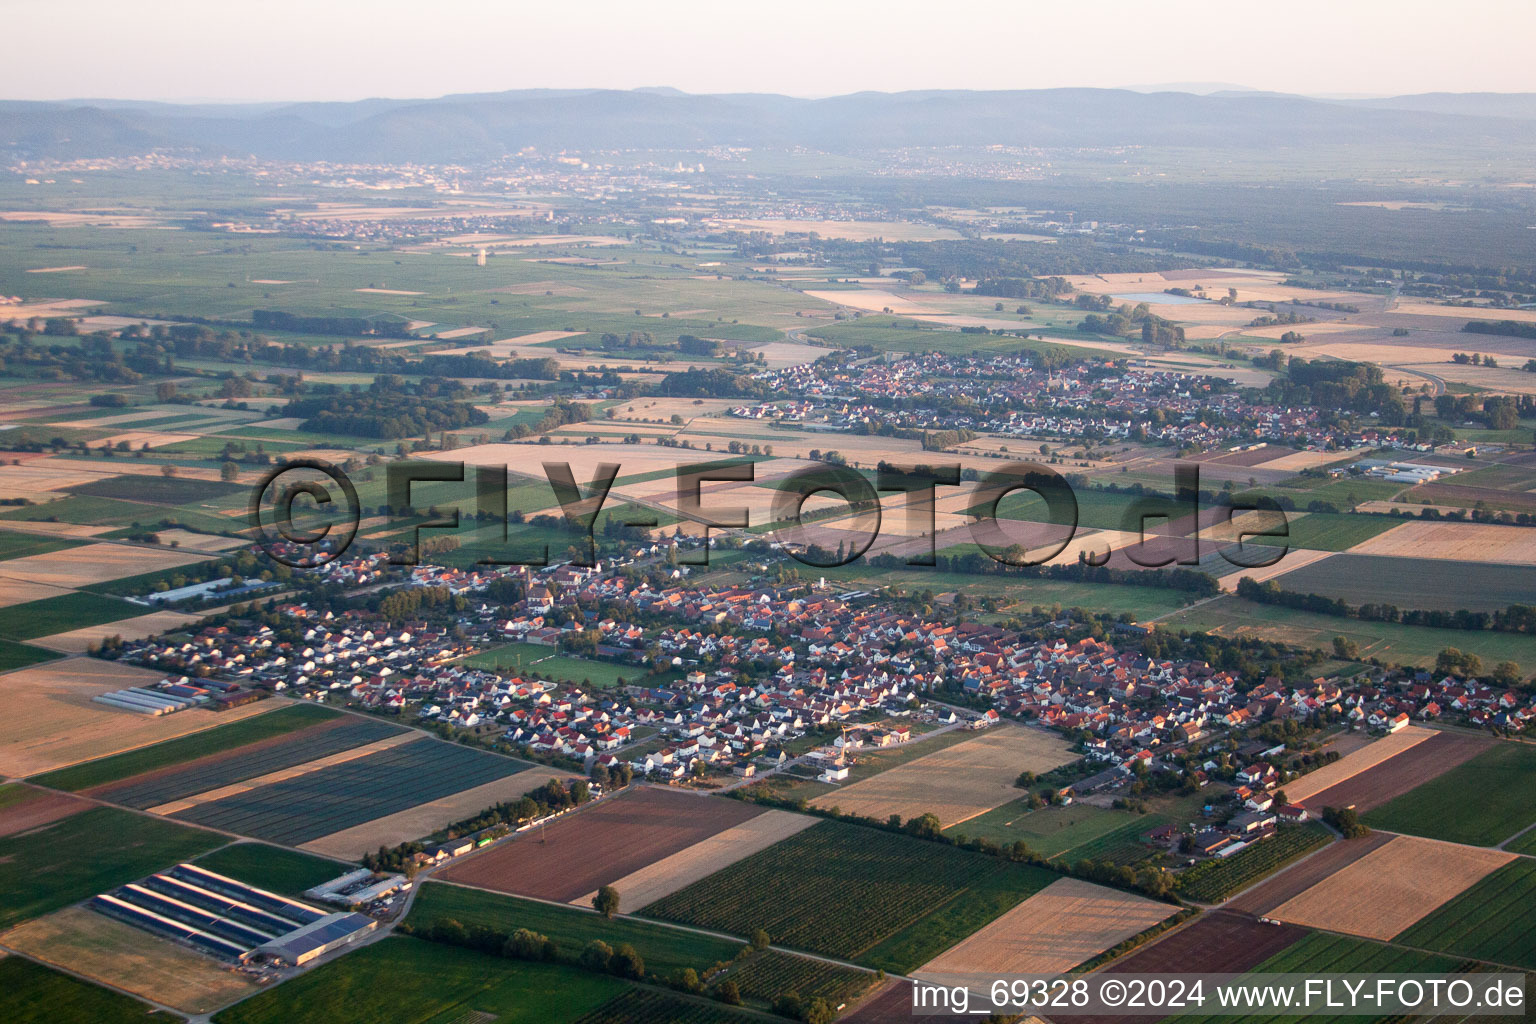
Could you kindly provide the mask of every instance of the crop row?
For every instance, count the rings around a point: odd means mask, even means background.
[[[875,975],[836,964],[769,950],[727,975],[736,984],[743,997],[770,1003],[783,994],[794,992],[806,1003],[818,997],[825,999],[834,1006],[850,1001],[868,989],[875,980]]]
[[[647,915],[744,935],[763,927],[777,943],[850,959],[930,913],[979,880],[1007,867],[1004,863],[958,849],[886,832],[829,820],[724,869],[647,907]]]
[[[1222,901],[1309,852],[1330,842],[1330,834],[1318,827],[1282,827],[1277,834],[1226,858],[1207,861],[1184,872],[1178,877],[1177,888],[1181,894],[1193,900],[1210,903]]]
[[[1460,955],[1536,969],[1536,861],[1521,859],[1512,862],[1485,878],[1462,895],[1412,926],[1397,938],[1405,944],[1443,950]]]
[[[665,993],[647,989],[635,988],[581,1017],[575,1024],[743,1024],[749,1018],[721,1007],[685,999]]]

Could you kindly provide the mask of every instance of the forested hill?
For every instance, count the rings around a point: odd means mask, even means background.
[[[183,105],[118,101],[0,102],[0,154],[16,160],[129,155],[158,148],[283,159],[383,162],[485,160],[524,148],[694,149],[722,144],[775,148],[801,146],[831,152],[861,153],[910,146],[1012,146],[1043,147],[1160,146],[1266,151],[1310,146],[1516,148],[1536,145],[1536,103],[1526,96],[1404,97],[1393,100],[1345,103],[1279,95],[1232,93],[1220,95],[1092,89],[994,92],[944,91],[864,93],[814,100],[765,94],[691,95],[673,91],[533,90],[415,100],[369,100],[350,103]]]

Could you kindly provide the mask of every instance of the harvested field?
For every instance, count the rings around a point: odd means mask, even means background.
[[[817,818],[778,810],[769,810],[751,819],[692,845],[611,883],[620,893],[622,906],[632,912],[817,823]],[[583,906],[590,906],[596,889],[571,902]]]
[[[745,803],[650,787],[639,787],[568,816],[542,829],[531,831],[451,866],[441,874],[442,879],[515,894],[569,902],[759,815],[764,809]]]
[[[99,644],[104,639],[115,636],[128,640],[140,639],[172,631],[200,620],[200,616],[166,610],[36,638],[33,642],[46,648],[68,654],[85,654],[93,644]]]
[[[1307,802],[1314,807],[1352,807],[1361,813],[1371,810],[1408,791],[1470,760],[1486,749],[1493,742],[1488,736],[1472,733],[1437,731],[1430,738],[1383,762],[1313,795]]]
[[[1227,903],[1229,909],[1266,916],[1277,907],[1299,895],[1392,840],[1393,836],[1388,833],[1374,832],[1365,837],[1335,842],[1293,865]]]
[[[444,796],[392,814],[377,818],[303,844],[304,849],[329,856],[355,860],[382,845],[393,846],[400,842],[424,837],[445,826],[471,817],[499,803],[514,801],[553,778],[558,778],[567,785],[577,777],[532,768],[517,774]]]
[[[113,987],[191,1014],[207,1013],[256,991],[257,981],[222,965],[219,961],[84,907],[72,907],[18,926],[0,936],[0,942],[39,959]]]
[[[346,715],[290,732],[231,748],[225,751],[86,790],[86,795],[142,810],[154,808],[154,813],[173,813],[161,806],[186,797],[219,791],[221,787],[248,780],[253,784],[260,779],[287,768],[302,766],[337,753],[360,749],[385,737],[401,736],[409,738],[414,734],[387,723]]]
[[[1409,836],[1398,836],[1273,910],[1272,916],[1295,923],[1387,941],[1503,865],[1514,859],[1516,855]]]
[[[222,712],[194,709],[157,717],[133,714],[92,702],[91,698],[106,691],[158,682],[163,675],[119,663],[85,658],[71,658],[13,672],[0,679],[0,691],[6,696],[8,713],[0,723],[0,774],[15,777],[32,775],[266,713],[276,705],[267,700]]]
[[[206,560],[207,555],[109,543],[98,543],[1,562],[0,571],[9,579],[58,587],[77,588],[130,576],[179,567]]]
[[[1366,454],[1370,449],[1361,448],[1344,451],[1301,451],[1258,464],[1262,468],[1270,470],[1282,470],[1298,473],[1306,469],[1322,467],[1347,460],[1352,460]]]
[[[1412,558],[1494,562],[1506,565],[1536,565],[1536,532],[1528,528],[1472,523],[1413,521],[1407,522],[1351,548],[1350,554],[1398,556]]]
[[[861,1004],[850,1014],[840,1019],[840,1024],[893,1024],[918,1020],[929,1022],[956,1024],[963,1021],[973,1021],[977,1019],[974,1015],[955,1013],[926,1014],[918,1019],[913,1013],[912,983],[908,981],[895,981],[888,984]]]
[[[372,753],[192,807],[175,815],[178,819],[286,845],[300,844],[523,771],[529,764],[470,748],[425,737]]]
[[[1309,803],[1312,797],[1432,737],[1435,731],[1409,725],[1399,731],[1349,753],[1335,762],[1287,783],[1285,787],[1286,794],[1292,803]]]
[[[73,592],[65,588],[10,579],[0,576],[0,608],[67,595]]]
[[[1015,799],[1019,794],[1013,783],[1022,770],[1041,774],[1077,758],[1063,738],[1040,729],[1004,725],[995,727],[977,737],[917,759],[866,780],[845,786],[812,802],[819,807],[837,806],[843,811],[883,820],[895,813],[906,819],[929,813],[936,814],[946,828]]]
[[[88,802],[78,798],[16,784],[0,788],[0,836],[19,834],[75,814],[91,806]]]
[[[1075,879],[1058,880],[920,968],[921,973],[948,974],[1012,974],[1064,972],[1178,912],[1178,907]]]
[[[1221,576],[1217,582],[1223,592],[1235,592],[1239,581],[1245,577],[1256,582],[1265,582],[1327,558],[1334,556],[1337,552],[1291,548],[1276,564],[1257,568],[1241,568]],[[1237,557],[1250,558],[1255,554],[1262,556],[1265,552],[1250,541],[1244,544],[1245,552]],[[1277,585],[1286,588],[1283,578]]]

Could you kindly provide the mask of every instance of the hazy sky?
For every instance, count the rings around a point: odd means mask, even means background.
[[[944,4],[923,0],[575,0],[532,4],[519,0],[260,0],[0,0],[0,21],[11,41],[0,61],[0,99],[112,98],[270,100],[418,97],[519,88],[672,86],[691,92],[757,91],[817,96],[859,91],[935,88],[996,89],[1215,82],[1310,94],[1394,94],[1431,91],[1536,91],[1530,42],[1536,37],[1536,0],[961,0]]]

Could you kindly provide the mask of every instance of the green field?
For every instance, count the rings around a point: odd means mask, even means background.
[[[352,870],[353,866],[302,852],[255,842],[244,842],[224,847],[196,860],[196,864],[208,870],[227,875],[254,886],[294,897],[300,896],[304,891]]]
[[[1007,804],[947,829],[951,834],[963,834],[969,838],[985,838],[1006,846],[1022,839],[1033,850],[1048,858],[1070,853],[1077,847],[1126,827],[1142,825],[1146,819],[1133,813],[1077,803],[1064,806],[1050,805],[1031,811],[1025,799]],[[1155,827],[1155,823],[1147,823],[1145,829]]]
[[[55,521],[84,525],[126,525],[133,522],[152,523],[170,514],[168,509],[109,498],[82,496],[72,496],[40,504],[25,506],[0,512],[0,520],[41,521]]]
[[[1219,903],[1274,873],[1292,862],[1332,841],[1332,834],[1320,824],[1309,824],[1298,827],[1283,827],[1273,837],[1246,848],[1226,858],[1208,860],[1180,874],[1176,884],[1177,891],[1188,899],[1203,903]]]
[[[399,936],[389,937],[310,971],[213,1016],[218,1024],[429,1024],[494,1019],[499,1024],[566,1024],[622,993],[626,984],[618,979],[561,966],[504,959],[469,950]]]
[[[238,484],[186,478],[133,474],[107,478],[70,488],[70,493],[77,495],[169,505],[178,505],[248,494],[248,487]]]
[[[1521,634],[1436,628],[1357,620],[1250,602],[1233,596],[1226,596],[1164,619],[1160,624],[1172,630],[1212,631],[1227,637],[1242,635],[1289,643],[1303,648],[1330,649],[1333,637],[1342,635],[1357,642],[1362,657],[1377,657],[1390,664],[1432,667],[1440,650],[1450,647],[1479,655],[1486,666],[1507,660],[1517,663],[1525,673],[1536,671],[1536,655],[1529,637]]]
[[[1447,957],[1405,949],[1353,937],[1313,932],[1254,968],[1252,973],[1297,973],[1301,974],[1334,973],[1451,973],[1457,969],[1458,962]],[[1282,1021],[1353,1022],[1361,1021],[1361,1016],[1313,1014],[1305,1018],[1261,1015],[1227,1016],[1203,1016],[1196,1014],[1166,1018],[1163,1024],[1225,1024],[1240,1019],[1251,1024],[1275,1024]]]
[[[638,664],[628,666],[560,654],[556,648],[530,643],[513,643],[483,651],[464,660],[471,667],[532,676],[567,683],[588,683],[597,687],[610,687],[618,685],[620,680],[637,681],[645,675],[646,669]]]
[[[150,609],[114,598],[82,591],[14,605],[0,610],[0,637],[15,640],[26,640],[146,614]]]
[[[1368,812],[1362,820],[1371,827],[1479,846],[1495,846],[1536,822],[1536,800],[1532,796],[1532,785],[1536,775],[1536,743],[1500,742],[1466,762]]]
[[[225,838],[214,833],[108,807],[94,807],[35,830],[0,838],[0,929],[37,917],[195,856],[227,842]]]
[[[57,789],[75,792],[161,768],[182,763],[268,738],[285,734],[337,717],[341,712],[310,703],[298,703],[146,747],[64,768],[36,777],[31,781]]]
[[[34,646],[0,638],[0,672],[7,671],[56,659],[63,656],[58,653]]]
[[[0,1019],[10,1024],[63,1024],[69,1022],[96,1024],[143,1024],[157,1022],[168,1024],[178,1018],[156,1011],[136,999],[82,981],[25,958],[13,955],[0,959]]]
[[[720,1004],[640,987],[631,987],[616,998],[580,1018],[575,1024],[745,1024],[750,1021],[765,1021],[771,1019],[733,1010]]]
[[[1394,517],[1377,515],[1338,513],[1309,513],[1293,517],[1287,516],[1290,547],[1332,551],[1343,551],[1401,525],[1404,520]]]
[[[647,916],[743,935],[763,927],[775,943],[860,962],[891,971],[905,972],[923,963],[1059,877],[1055,873],[897,834],[828,820],[742,860],[646,907]]]
[[[724,975],[736,983],[742,998],[771,1005],[778,996],[792,992],[798,994],[804,1002],[823,997],[834,1007],[854,1001],[876,983],[875,974],[769,949]]]
[[[1536,829],[1529,829],[1510,841],[1504,847],[1507,851],[1529,855],[1536,856]]]
[[[525,927],[553,939],[563,954],[574,955],[595,938],[615,947],[622,942],[632,944],[645,962],[648,971],[663,979],[684,968],[693,968],[701,974],[715,963],[730,960],[743,948],[739,942],[661,926],[630,919],[605,919],[596,913],[436,882],[425,882],[418,892],[409,917],[412,926],[425,927],[440,919],[452,919],[467,927],[479,925],[506,932]]]
[[[0,561],[57,551],[79,546],[87,542],[74,539],[44,536],[10,530],[0,530]]]
[[[1447,953],[1536,970],[1536,860],[1522,858],[1500,868],[1396,937],[1395,941],[1406,945],[1443,951]]]
[[[1513,604],[1529,603],[1536,592],[1536,567],[1342,553],[1299,567],[1274,580],[1284,590],[1341,599],[1351,606],[1387,602],[1403,608],[1497,612]]]

